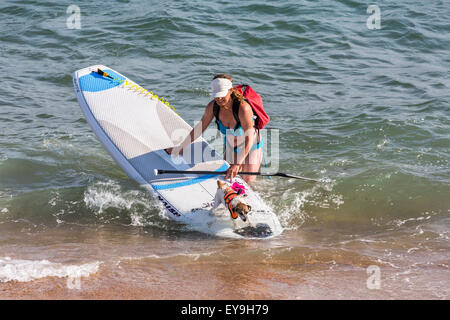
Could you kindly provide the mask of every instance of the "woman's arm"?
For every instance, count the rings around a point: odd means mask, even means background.
[[[192,129],[190,133],[183,141],[180,145],[170,148],[165,149],[167,153],[172,154],[172,153],[176,155],[181,154],[184,148],[189,145],[199,137],[204,132],[211,122],[214,117],[213,110],[214,101],[211,101],[207,106],[203,115],[200,122]]]

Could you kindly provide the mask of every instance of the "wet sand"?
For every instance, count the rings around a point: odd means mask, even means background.
[[[0,299],[131,299],[135,300],[146,299],[156,300],[199,299],[205,300],[212,299],[226,300],[245,299],[298,299],[303,300],[318,299],[448,299],[448,289],[445,297],[434,294],[415,292],[403,285],[402,280],[387,290],[379,289],[367,289],[366,282],[368,277],[364,269],[343,271],[312,272],[296,270],[286,271],[277,270],[273,267],[259,267],[252,265],[246,266],[250,268],[255,267],[260,270],[230,271],[243,266],[229,265],[203,266],[199,263],[190,265],[179,266],[164,270],[149,267],[139,270],[123,268],[119,271],[104,269],[98,274],[80,280],[78,289],[76,279],[49,277],[24,283],[20,282],[10,282],[0,284]],[[439,276],[431,272],[427,276],[433,277],[435,282],[439,282]],[[385,270],[385,276],[392,277],[392,273]],[[427,281],[422,281],[424,285],[428,285]]]
[[[301,238],[299,231],[288,231],[279,239],[268,241],[230,241],[202,236],[195,233],[182,235],[166,234],[160,231],[154,232],[146,230],[115,227],[100,227],[96,231],[78,226],[56,228],[28,234],[28,241],[1,246],[1,256],[9,255],[13,261],[12,248],[20,249],[22,258],[27,255],[29,261],[40,261],[44,259],[66,266],[98,261],[99,269],[86,276],[77,277],[77,272],[66,276],[45,276],[23,282],[12,280],[0,283],[0,299],[165,299],[226,299],[387,299],[450,299],[449,265],[445,258],[439,263],[419,263],[420,259],[415,259],[415,264],[371,257],[367,254],[368,250],[379,250],[380,242],[355,242],[343,248],[318,246],[313,248],[304,244],[307,228]],[[373,288],[375,274],[367,271],[369,266],[379,267],[379,288]],[[426,259],[426,252],[411,250],[412,255],[418,253]],[[8,233],[3,233],[3,239],[7,238]],[[118,237],[117,230],[123,231]]]

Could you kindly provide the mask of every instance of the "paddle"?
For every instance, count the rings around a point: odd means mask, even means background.
[[[220,175],[225,174],[228,172],[226,171],[193,171],[185,170],[187,171],[181,170],[171,170],[155,169],[154,171],[155,175],[162,174],[205,174]],[[302,180],[310,182],[318,182],[318,180],[288,174],[284,173],[276,172],[278,173],[272,173],[250,172],[239,172],[239,175],[247,175],[270,176],[274,176],[290,178]]]

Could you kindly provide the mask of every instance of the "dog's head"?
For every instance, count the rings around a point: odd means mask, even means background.
[[[251,206],[249,205],[244,202],[239,202],[234,208],[234,210],[244,222],[246,222],[248,218],[248,215],[251,210]]]

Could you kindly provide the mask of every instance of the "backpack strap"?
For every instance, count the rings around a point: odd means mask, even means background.
[[[219,117],[220,107],[217,103],[217,102],[214,101],[213,110],[214,118],[215,116],[215,121],[217,126],[217,130],[221,130],[220,129],[218,121]]]
[[[241,126],[240,119],[239,120],[239,115],[240,101],[236,100],[234,100],[232,109],[234,118],[235,118],[236,122],[235,129]]]

